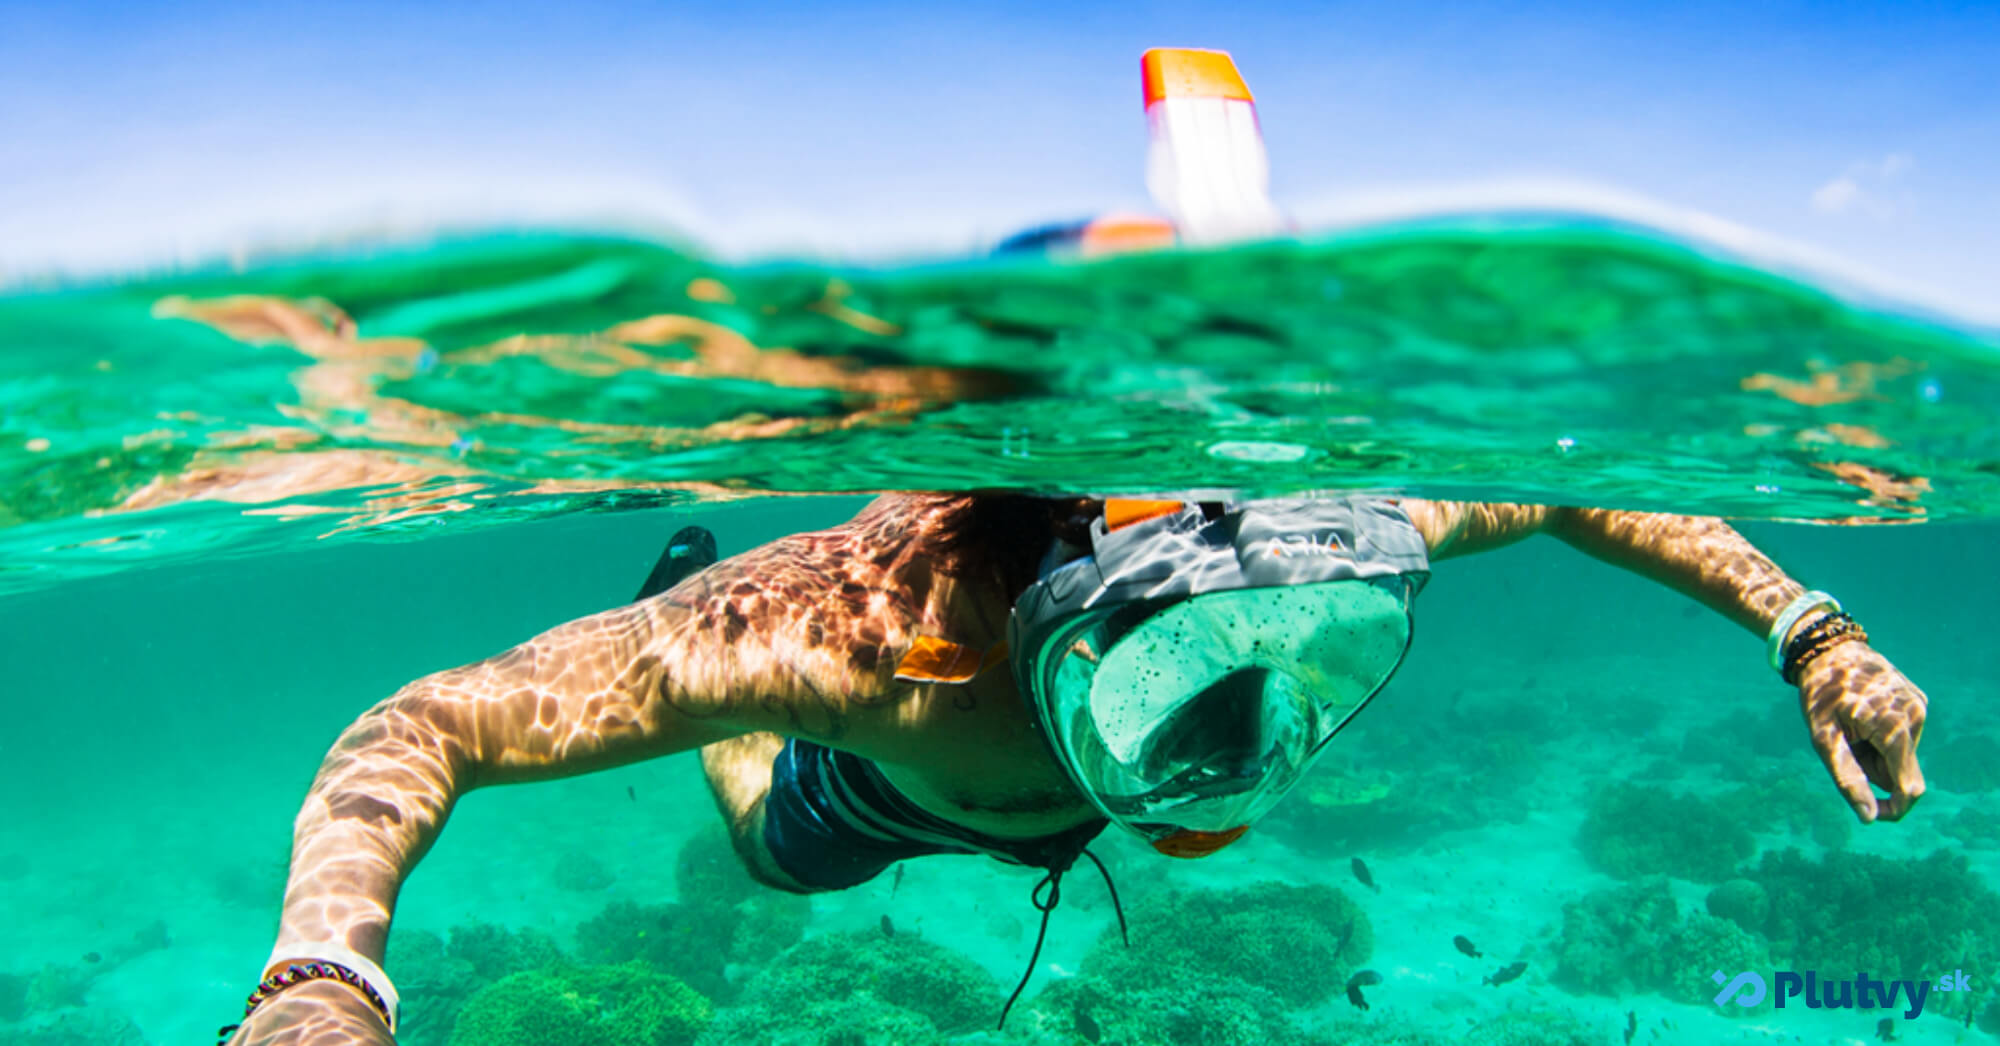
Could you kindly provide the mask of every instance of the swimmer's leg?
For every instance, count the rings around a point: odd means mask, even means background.
[[[731,842],[752,878],[769,887],[796,893],[814,892],[785,873],[773,858],[766,840],[766,803],[772,784],[774,764],[786,741],[777,734],[759,732],[703,746],[700,750],[702,764],[718,807],[728,828]]]
[[[714,535],[704,527],[691,526],[675,532],[633,601],[644,600],[667,590],[687,577],[716,562],[719,555]]]

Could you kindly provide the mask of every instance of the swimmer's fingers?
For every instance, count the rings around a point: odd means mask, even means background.
[[[1864,824],[1873,822],[1877,815],[1877,804],[1866,773],[1850,748],[1845,733],[1835,724],[1814,723],[1812,729],[1812,743],[1822,762],[1830,772],[1836,785],[1857,816]]]
[[[1852,745],[1858,761],[1876,786],[1889,793],[1888,797],[1876,800],[1879,819],[1891,821],[1898,820],[1908,812],[1927,790],[1914,753],[1914,744],[1905,730],[1898,726],[1886,742],[1857,741]]]
[[[1916,755],[1923,728],[1926,708],[1922,693],[1892,670],[1889,684],[1856,716],[1859,738],[1852,744],[1858,759],[1872,782],[1890,795],[1877,801],[1879,817],[1885,820],[1898,820],[1925,794],[1924,776]]]
[[[1815,748],[1859,818],[1866,824],[1876,819],[1896,820],[1903,816],[1925,792],[1923,776],[1915,754],[1922,733],[1927,703],[1923,694],[1879,654],[1861,642],[1849,642],[1828,651],[1807,665],[1800,679],[1800,691]],[[1878,800],[1869,786],[1871,782],[1890,795]]]

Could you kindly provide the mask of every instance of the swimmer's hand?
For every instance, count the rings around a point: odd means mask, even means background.
[[[1900,819],[1926,791],[1916,754],[1926,717],[1927,697],[1880,654],[1861,641],[1852,641],[1833,647],[1806,664],[1799,677],[1799,691],[1814,748],[1861,822]],[[1870,788],[1871,782],[1890,794],[1879,800]]]
[[[264,1002],[227,1042],[227,1046],[395,1046],[395,1041],[378,1012],[357,992],[332,981],[316,981],[293,986]]]

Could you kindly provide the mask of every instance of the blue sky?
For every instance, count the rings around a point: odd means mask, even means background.
[[[1786,263],[1829,270],[1990,323],[2000,316],[2000,5],[1489,3],[1011,5],[501,4],[26,5],[0,0],[0,280],[52,269],[103,271],[211,257],[244,243],[301,242],[348,232],[496,221],[622,223],[683,230],[725,252],[904,253],[970,248],[1035,221],[1145,204],[1138,53],[1152,45],[1230,49],[1258,97],[1279,203],[1316,227],[1439,207],[1576,204],[1698,232]]]

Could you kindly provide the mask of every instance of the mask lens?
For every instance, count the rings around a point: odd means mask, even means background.
[[[1210,593],[1157,608],[1124,607],[1071,631],[1044,675],[1049,721],[1059,752],[1107,814],[1129,825],[1146,821],[1215,832],[1247,824],[1276,803],[1333,735],[1395,670],[1409,639],[1407,584],[1358,580]]]

